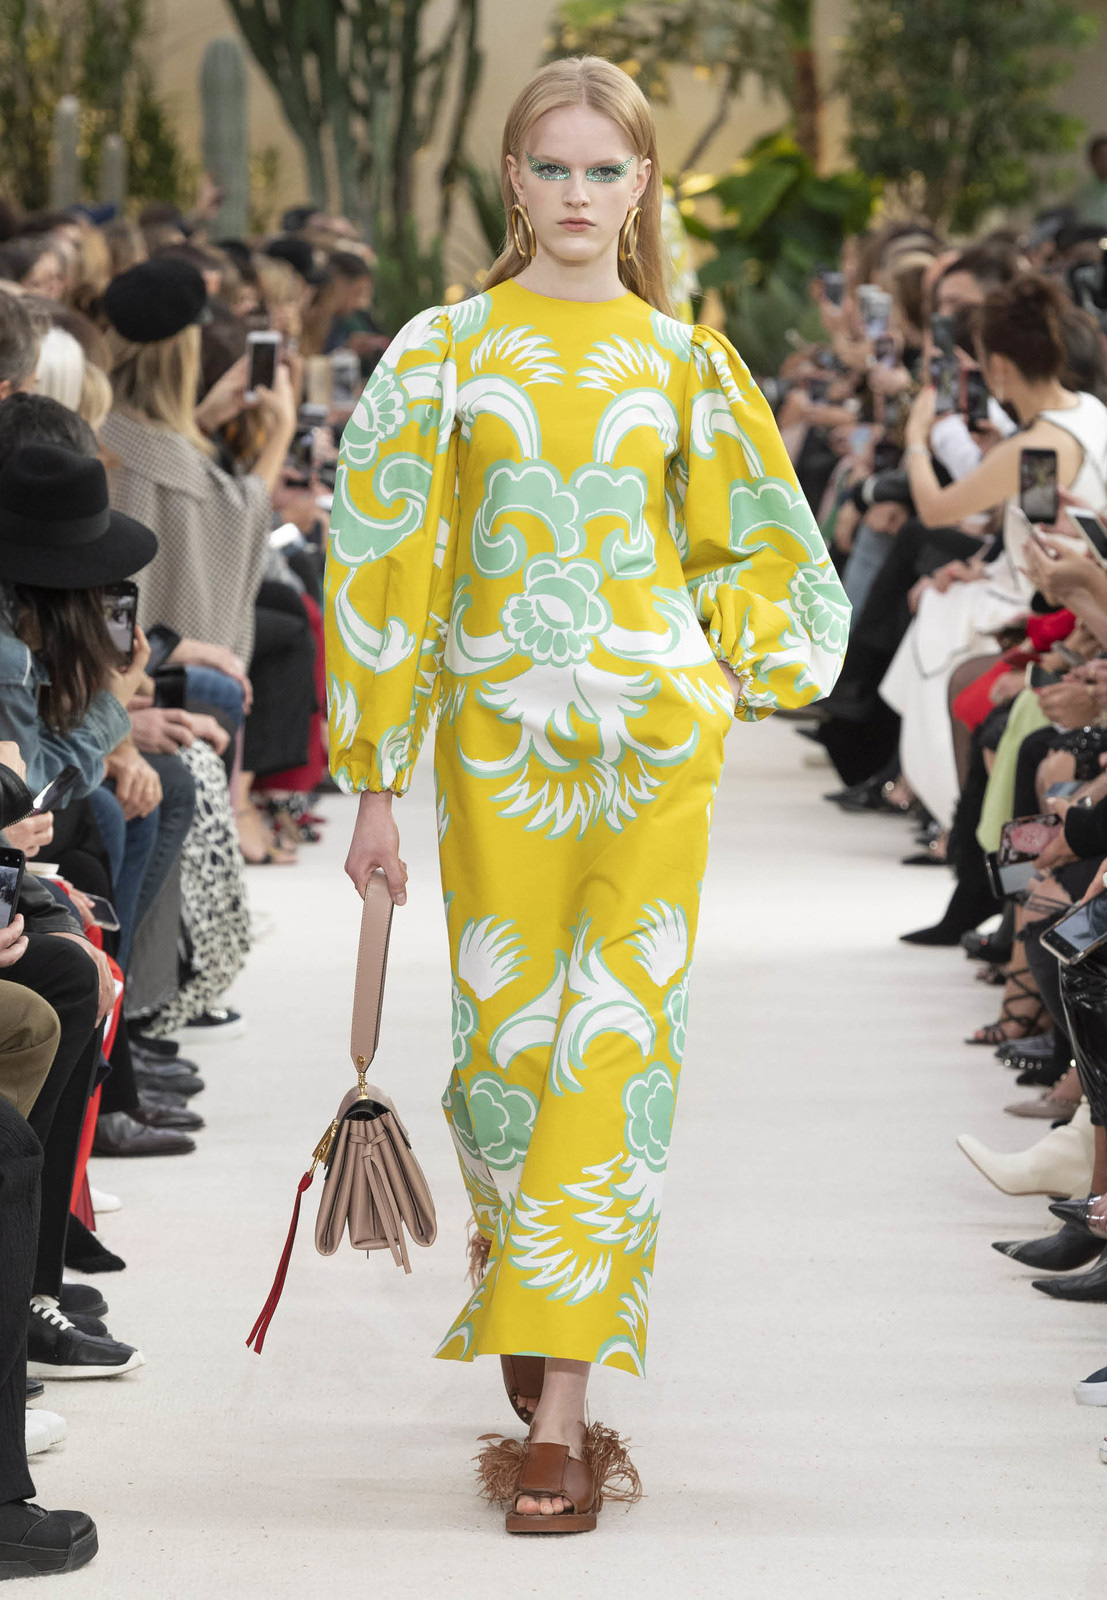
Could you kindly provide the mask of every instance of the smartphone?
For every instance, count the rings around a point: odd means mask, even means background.
[[[868,450],[872,440],[874,429],[873,424],[860,424],[851,430],[849,446],[850,453],[856,455],[864,454]]]
[[[1049,950],[1065,965],[1077,964],[1107,940],[1107,893],[1100,893],[1088,902],[1073,909],[1040,935],[1040,944]]]
[[[92,906],[92,918],[94,925],[106,931],[119,931],[120,925],[117,912],[111,902],[104,897],[93,895],[86,895]]]
[[[0,928],[8,927],[16,913],[26,862],[25,852],[7,847],[0,847]]]
[[[929,380],[936,390],[936,415],[948,415],[957,410],[960,385],[960,368],[956,357],[950,353],[942,353],[931,356]]]
[[[187,676],[186,669],[182,667],[163,667],[155,677],[154,706],[160,708],[186,710],[187,688]]]
[[[865,284],[858,287],[857,297],[860,313],[868,336],[871,340],[886,333],[893,306],[893,298],[891,294],[872,284]]]
[[[37,795],[30,815],[37,816],[54,810],[66,799],[80,778],[80,769],[76,766],[70,765],[63,768]]]
[[[829,380],[823,379],[810,379],[807,384],[807,388],[810,400],[814,403],[822,403],[826,401],[829,392],[830,384]]]
[[[1029,888],[1035,872],[1034,864],[1030,861],[1000,866],[996,852],[988,852],[985,857],[986,872],[994,895],[999,899],[1006,899],[1019,895]]]
[[[886,333],[882,333],[873,337],[873,352],[876,362],[883,366],[894,368],[899,364],[899,357],[894,338]]]
[[[114,646],[128,662],[133,658],[138,594],[138,587],[133,581],[126,580],[104,587],[104,614],[108,633]]]
[[[1084,784],[1077,780],[1068,780],[1050,785],[1045,792],[1045,799],[1067,799],[1077,794]]]
[[[1027,668],[1025,679],[1027,687],[1034,689],[1040,689],[1062,681],[1062,674],[1050,671],[1037,663],[1030,663]]]
[[[154,624],[147,633],[147,639],[150,649],[150,656],[146,670],[151,677],[163,667],[181,641],[181,636],[164,624]]]
[[[827,299],[832,305],[840,307],[843,303],[845,292],[845,277],[843,273],[836,270],[823,268],[819,270],[816,275],[823,287]]]
[[[967,423],[970,429],[980,425],[988,420],[988,409],[989,393],[982,373],[978,370],[972,369],[965,373],[965,413]]]
[[[997,861],[1000,868],[1027,862],[1033,862],[1054,838],[1062,825],[1062,819],[1054,814],[1039,814],[1011,820],[1002,825]]]
[[[930,326],[931,336],[936,349],[939,353],[945,356],[953,357],[955,346],[955,318],[949,315],[933,314],[930,320]]]
[[[244,399],[251,404],[257,400],[257,390],[262,387],[272,389],[275,383],[278,358],[281,344],[281,336],[279,332],[267,330],[248,332],[247,339],[248,373]]]
[[[329,358],[332,378],[332,402],[335,406],[352,407],[358,402],[362,388],[361,371],[359,358],[352,351],[340,349],[334,351]]]
[[[1057,452],[1050,449],[1022,449],[1020,456],[1019,479],[1020,488],[1019,501],[1022,511],[1030,522],[1040,524],[1051,524],[1056,521],[1059,511]]]
[[[1080,530],[1096,557],[1102,565],[1107,565],[1107,529],[1098,517],[1092,512],[1082,509],[1070,508],[1069,515]]]

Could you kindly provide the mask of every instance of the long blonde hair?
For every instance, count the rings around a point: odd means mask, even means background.
[[[671,314],[661,230],[662,177],[653,118],[648,101],[629,76],[614,64],[595,55],[558,60],[543,67],[519,93],[508,114],[504,129],[501,162],[501,187],[507,215],[517,202],[506,162],[509,154],[522,163],[526,136],[535,122],[549,111],[583,105],[608,117],[621,128],[639,159],[648,158],[651,164],[650,176],[640,202],[640,222],[635,256],[619,265],[619,278],[628,289],[664,313]],[[504,246],[483,283],[485,290],[516,276],[529,262],[517,249],[509,225]]]
[[[111,354],[111,378],[116,409],[125,414],[181,435],[208,456],[214,452],[195,420],[195,406],[200,373],[200,328],[193,324],[169,339],[143,344],[132,343],[109,326],[106,334]]]

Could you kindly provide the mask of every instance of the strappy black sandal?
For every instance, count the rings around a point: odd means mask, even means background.
[[[999,1017],[995,1023],[987,1025],[965,1040],[966,1044],[995,1046],[1003,1043],[1031,1037],[1044,1032],[1049,1024],[1049,1013],[1036,989],[1024,980],[1031,969],[1027,966],[1017,971],[1008,971],[1006,979],[1017,992],[1004,1000]],[[1032,1002],[1033,1011],[1017,1012],[1013,1007]],[[1021,1031],[1013,1034],[1006,1030],[1010,1024],[1017,1024]]]

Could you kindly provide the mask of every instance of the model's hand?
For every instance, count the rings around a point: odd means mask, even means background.
[[[346,873],[363,899],[372,873],[378,868],[384,871],[393,903],[400,906],[406,903],[407,867],[398,856],[399,834],[392,812],[393,794],[389,791],[378,793],[364,791],[360,798],[359,811],[350,848],[345,865]]]

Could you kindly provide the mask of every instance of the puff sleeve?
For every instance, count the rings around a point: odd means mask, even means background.
[[[457,505],[456,375],[451,324],[444,310],[434,307],[406,325],[374,370],[344,432],[336,477],[326,570],[326,655],[331,772],[346,792],[406,790],[433,708],[443,640],[447,624]]]
[[[814,518],[801,491],[770,409],[738,354],[722,335],[698,325],[693,331],[674,496],[682,508],[678,523],[683,568],[691,600],[716,656],[730,665],[743,684],[736,715],[743,720],[759,720],[777,709],[799,707],[828,694],[838,676],[847,643],[850,608]]]

